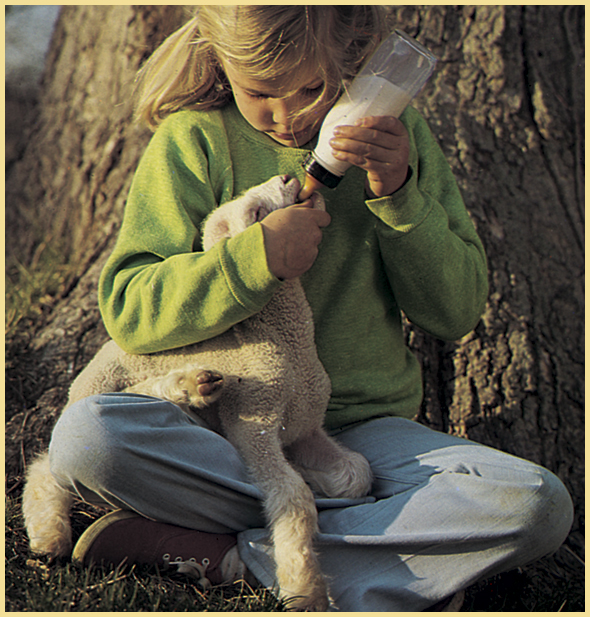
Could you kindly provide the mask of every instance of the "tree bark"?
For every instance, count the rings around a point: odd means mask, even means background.
[[[160,42],[184,20],[184,7],[90,6],[65,6],[56,27],[46,64],[37,116],[29,127],[26,140],[28,145],[22,159],[15,164],[7,184],[7,226],[20,232],[7,234],[8,254],[25,262],[31,262],[39,245],[52,244],[63,256],[64,262],[79,264],[79,275],[86,270],[90,262],[101,254],[118,227],[133,172],[150,135],[148,131],[131,123],[133,82],[138,68]]]
[[[583,306],[584,8],[580,6],[408,6],[390,7],[393,23],[426,44],[440,59],[437,72],[417,101],[452,166],[488,255],[491,289],[484,317],[473,333],[453,344],[436,341],[408,325],[406,337],[424,367],[425,401],[417,419],[435,428],[470,438],[543,464],[559,475],[571,491],[577,508],[576,534],[582,527],[584,462],[583,386]],[[7,432],[7,471],[18,475],[32,451],[46,445],[52,425],[65,399],[68,385],[106,338],[96,304],[96,279],[115,239],[132,174],[150,135],[130,123],[133,77],[141,62],[183,19],[182,7],[66,6],[61,15],[48,60],[37,120],[29,129],[24,155],[13,167],[7,181],[7,242],[10,257],[31,265],[47,243],[57,248],[75,273],[50,311],[27,331],[22,330],[8,347]]]

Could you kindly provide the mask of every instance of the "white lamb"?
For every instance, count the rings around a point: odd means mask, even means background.
[[[155,396],[177,403],[187,414],[196,414],[228,439],[241,454],[255,482],[266,496],[264,505],[273,543],[278,585],[282,596],[295,598],[290,607],[301,610],[326,610],[329,605],[328,589],[312,547],[317,527],[317,513],[312,492],[305,481],[317,492],[329,497],[361,497],[368,493],[372,480],[370,468],[364,457],[343,447],[327,435],[322,426],[330,392],[329,379],[316,353],[312,313],[299,280],[293,279],[284,283],[264,309],[216,338],[175,350],[149,355],[131,355],[124,352],[112,341],[106,344],[73,383],[67,405],[89,395],[106,392],[127,391]],[[23,497],[23,512],[32,550],[37,553],[67,555],[71,548],[69,513],[72,496],[56,484],[49,470],[48,455],[44,454],[30,466]],[[272,211],[295,203],[300,186],[298,181],[287,176],[277,176],[214,211],[204,223],[203,246],[206,251],[222,238],[234,236]],[[324,208],[323,199],[316,193],[313,198],[315,208]]]

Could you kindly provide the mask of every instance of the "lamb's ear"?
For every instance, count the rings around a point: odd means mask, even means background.
[[[230,231],[229,222],[223,212],[215,209],[207,218],[204,223],[202,228],[203,232],[203,249],[207,251],[218,242],[222,239],[231,237]]]

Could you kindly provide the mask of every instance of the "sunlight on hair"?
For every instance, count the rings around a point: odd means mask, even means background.
[[[198,6],[193,18],[164,41],[139,72],[136,85],[136,118],[154,129],[168,115],[179,110],[208,110],[222,107],[232,101],[232,93],[221,67],[225,61],[245,76],[262,81],[287,78],[293,90],[284,95],[289,96],[313,77],[321,77],[324,87],[318,98],[299,113],[310,113],[317,105],[325,105],[334,101],[343,84],[352,79],[368,56],[387,33],[385,10],[378,6],[343,6],[259,5],[233,6]]]

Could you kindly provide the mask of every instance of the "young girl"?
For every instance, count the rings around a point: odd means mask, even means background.
[[[328,212],[306,208],[307,202],[274,212],[236,237],[202,253],[199,226],[210,210],[279,173],[303,179],[302,161],[315,144],[320,123],[341,92],[386,33],[386,19],[378,6],[202,6],[188,23],[164,43],[139,74],[138,116],[157,129],[136,172],[117,245],[100,279],[100,307],[108,331],[122,348],[136,354],[170,349],[213,337],[260,310],[285,279],[301,276],[314,316],[318,353],[332,381],[333,392],[325,424],[340,441],[369,459],[375,479],[371,494],[363,500],[318,499],[320,531],[316,545],[336,608],[347,611],[424,611],[485,576],[525,564],[557,549],[568,533],[572,519],[571,499],[558,478],[539,466],[471,442],[431,430],[412,421],[422,397],[419,363],[404,345],[401,311],[417,326],[442,339],[456,340],[475,327],[486,302],[487,285],[485,253],[467,214],[451,171],[422,117],[411,107],[400,117],[369,117],[354,126],[341,126],[332,142],[336,157],[354,164],[336,189],[323,191]],[[214,585],[244,577],[272,588],[275,579],[258,488],[251,483],[238,454],[226,440],[190,419],[171,403],[138,395],[108,394],[84,399],[65,412],[57,423],[50,447],[52,471],[59,483],[87,501],[120,509],[93,523],[75,547],[74,556],[85,563],[102,560],[166,563],[177,558],[181,568],[199,567]]]

